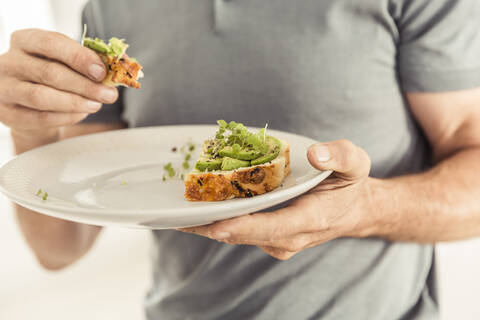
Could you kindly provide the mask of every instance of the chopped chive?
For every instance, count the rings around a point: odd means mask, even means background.
[[[43,193],[41,189],[38,189],[37,194],[36,192],[36,196],[39,196]]]
[[[180,174],[182,175],[180,176],[183,181],[184,179],[184,174]]]
[[[184,161],[182,165],[184,169],[188,169],[190,166],[188,162],[186,160],[185,163]]]
[[[42,200],[45,201],[46,201],[48,197],[48,193],[46,191],[43,195]]]
[[[189,161],[191,158],[191,154],[187,154],[185,157],[185,161]]]
[[[121,185],[126,186],[127,184],[127,182],[126,181],[123,181],[122,180]]]

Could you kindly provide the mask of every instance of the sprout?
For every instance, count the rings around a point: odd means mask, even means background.
[[[227,122],[224,120],[218,120],[217,122],[221,129],[223,128],[224,129],[228,126]]]
[[[171,162],[170,162],[162,168],[164,168],[164,170],[166,170],[169,177],[174,177],[176,173],[174,168],[173,167]]]

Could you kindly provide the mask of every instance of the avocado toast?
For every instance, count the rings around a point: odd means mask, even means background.
[[[82,39],[82,45],[91,49],[99,55],[107,69],[107,76],[102,82],[103,84],[111,86],[118,86],[120,85],[139,89],[140,85],[138,79],[143,77],[142,66],[133,58],[130,57],[125,53],[129,45],[125,43],[123,39],[119,39],[114,37],[110,39],[108,43],[98,38],[93,39],[84,36]],[[87,32],[85,28],[84,34]]]
[[[185,198],[190,201],[218,201],[242,197],[250,197],[271,191],[278,187],[290,172],[289,143],[268,135],[265,128],[256,133],[249,132],[243,124],[234,122],[227,123],[223,120],[218,120],[219,128],[214,138],[205,141],[200,157],[196,163],[195,169],[185,177]]]

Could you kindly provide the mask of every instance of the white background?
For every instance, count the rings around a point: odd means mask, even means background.
[[[78,263],[64,271],[52,273],[43,270],[38,266],[17,229],[10,203],[0,195],[0,319],[22,320],[27,319],[71,320],[82,319],[143,319],[142,300],[150,280],[149,254],[150,236],[147,231],[123,229],[106,229],[91,252]],[[437,246],[439,268],[440,303],[442,314],[442,320],[472,319],[480,319],[480,310],[477,299],[480,288],[480,240],[469,241]],[[80,11],[86,0],[0,0],[0,54],[8,49],[8,40],[11,32],[19,28],[36,27],[59,31],[77,39],[80,33]],[[11,158],[11,147],[6,127],[0,126],[0,165]]]

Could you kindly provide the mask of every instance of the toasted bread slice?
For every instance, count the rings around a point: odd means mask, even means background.
[[[138,80],[142,75],[142,66],[137,62],[132,60],[127,56],[125,54],[123,58],[119,58],[99,53],[99,55],[102,59],[107,68],[107,74],[106,78],[101,82],[104,84],[110,86],[117,86],[121,85],[131,87],[138,89],[140,88],[140,84]]]
[[[290,172],[290,151],[288,142],[281,140],[282,146],[279,155],[272,161],[259,165],[228,171],[222,171],[202,172],[195,170],[188,174],[185,178],[185,199],[191,201],[218,201],[235,198],[251,197],[269,192],[280,186],[284,179]]]

